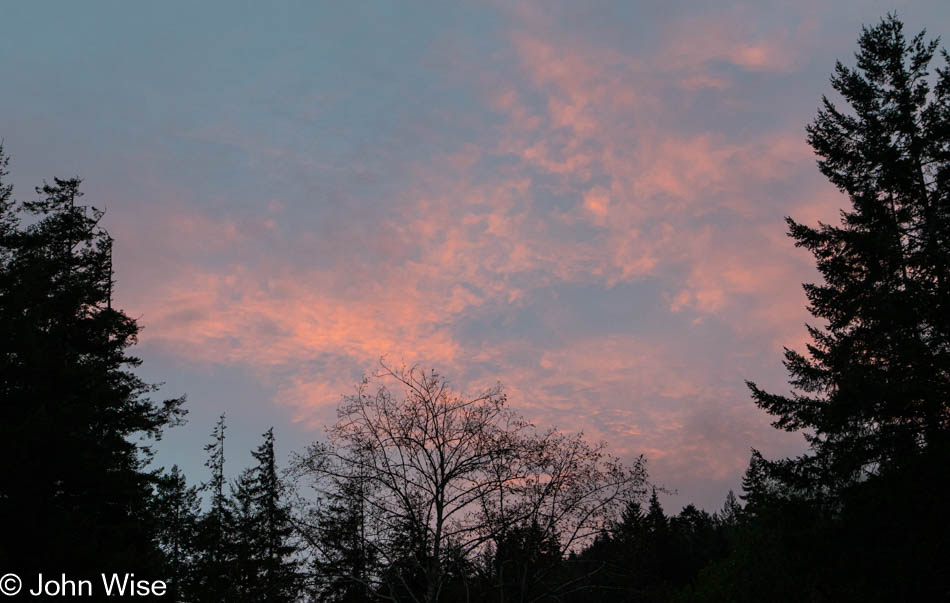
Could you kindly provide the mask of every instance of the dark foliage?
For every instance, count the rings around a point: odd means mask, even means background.
[[[222,415],[212,433],[213,441],[204,448],[209,455],[206,465],[211,470],[211,479],[202,486],[209,494],[209,509],[196,520],[196,544],[192,566],[184,581],[192,590],[185,593],[185,600],[204,601],[226,600],[237,602],[295,602],[303,589],[303,578],[299,570],[299,551],[283,484],[279,478],[274,448],[273,429],[265,431],[263,443],[252,453],[257,465],[243,471],[228,492],[224,469],[225,459],[225,421]]]
[[[197,488],[187,486],[185,477],[175,465],[169,473],[160,477],[155,492],[152,503],[157,522],[158,540],[165,557],[165,566],[163,575],[169,579],[168,597],[176,601],[188,601],[196,589],[196,576],[193,569],[198,549],[198,519],[200,511],[200,503]]]
[[[756,403],[777,417],[776,428],[806,431],[812,453],[806,458],[769,468],[785,485],[809,496],[832,494],[886,470],[914,462],[919,453],[946,440],[950,422],[950,163],[950,74],[938,67],[935,78],[927,71],[938,44],[920,34],[907,41],[900,22],[893,15],[860,35],[856,70],[838,63],[831,83],[850,106],[843,111],[826,98],[815,122],[808,127],[809,141],[818,156],[819,169],[851,200],[852,209],[841,213],[841,224],[809,227],[788,219],[790,237],[813,254],[824,283],[804,285],[812,314],[823,321],[822,327],[808,327],[813,340],[806,355],[787,349],[785,363],[797,393],[791,396],[771,395],[750,384]]]
[[[80,180],[57,180],[38,189],[40,200],[16,204],[6,178],[7,157],[0,153],[0,568],[32,573],[127,571],[168,580],[168,600],[188,602],[572,601],[933,601],[950,599],[950,528],[943,511],[950,503],[946,474],[950,444],[950,70],[927,71],[939,47],[920,34],[908,40],[894,15],[861,32],[855,69],[838,63],[831,84],[848,105],[841,109],[827,99],[807,131],[821,170],[851,201],[839,225],[804,226],[788,218],[789,236],[813,254],[823,282],[805,285],[810,311],[821,324],[808,327],[812,340],[805,353],[785,350],[793,394],[776,396],[749,383],[755,403],[776,417],[775,427],[804,433],[811,448],[800,458],[769,460],[754,450],[743,481],[742,506],[730,491],[721,510],[711,515],[691,504],[669,517],[655,488],[649,497],[642,458],[629,468],[580,437],[536,430],[508,408],[500,385],[472,399],[457,394],[434,372],[384,370],[404,395],[365,382],[343,403],[327,444],[316,444],[295,462],[294,477],[318,488],[316,502],[290,497],[296,484],[280,479],[272,429],[253,453],[255,463],[231,483],[225,473],[225,423],[222,415],[206,448],[210,478],[201,488],[189,486],[178,468],[150,471],[148,442],[182,417],[181,399],[155,404],[147,396],[155,390],[131,372],[140,362],[126,352],[140,331],[137,322],[112,306],[112,239],[98,225],[103,212],[77,204]]]
[[[381,571],[382,567],[378,552],[368,537],[368,532],[374,528],[368,524],[368,516],[363,489],[371,487],[369,481],[357,475],[351,478],[342,480],[327,498],[324,506],[313,514],[315,524],[314,529],[303,530],[304,534],[312,535],[309,544],[314,553],[312,561],[312,594],[323,601],[349,603],[371,600],[373,577]]]
[[[813,254],[824,283],[804,285],[812,314],[824,324],[808,328],[812,338],[807,355],[787,349],[785,364],[796,392],[789,396],[773,395],[750,384],[756,403],[777,417],[776,428],[804,431],[811,447],[808,455],[770,462],[754,451],[743,485],[747,505],[735,550],[728,559],[707,569],[693,596],[697,600],[736,601],[875,601],[946,600],[950,595],[946,562],[950,532],[943,511],[950,502],[946,477],[950,430],[950,155],[950,75],[946,67],[928,71],[938,45],[920,33],[908,41],[896,16],[889,16],[860,35],[856,69],[837,64],[831,83],[849,105],[842,110],[826,99],[808,133],[822,172],[851,200],[851,210],[841,212],[841,225],[806,226],[788,219],[790,237]]]
[[[2,183],[7,161],[0,148],[0,411],[0,523],[3,527],[0,543],[0,566],[25,572],[95,574],[101,571],[132,571],[147,575],[162,564],[155,537],[156,523],[150,500],[158,475],[146,468],[151,449],[140,437],[156,438],[181,416],[181,399],[155,404],[147,396],[155,388],[143,382],[131,371],[140,361],[126,353],[140,331],[136,321],[112,305],[112,238],[97,225],[104,212],[78,203],[80,179],[56,180],[37,189],[39,200],[14,204],[9,186]]]
[[[283,488],[277,472],[274,445],[273,428],[264,433],[264,442],[252,454],[258,464],[242,473],[234,488],[231,517],[234,524],[233,539],[236,549],[234,557],[237,568],[234,579],[236,594],[235,601],[284,603],[295,601],[301,586],[301,577],[298,570],[297,551],[289,506],[284,501]]]
[[[233,534],[234,522],[232,507],[226,493],[226,479],[224,471],[225,460],[224,451],[226,426],[223,414],[217,422],[211,435],[213,441],[204,448],[209,455],[206,465],[211,472],[211,479],[202,485],[202,489],[209,492],[210,502],[207,512],[200,516],[198,523],[197,538],[197,549],[194,562],[195,601],[210,601],[216,595],[226,593],[232,597],[235,571]]]

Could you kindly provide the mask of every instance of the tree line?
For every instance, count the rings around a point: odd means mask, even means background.
[[[0,572],[88,575],[119,571],[167,581],[170,601],[303,601],[866,601],[943,600],[950,597],[947,465],[950,455],[950,56],[922,33],[907,39],[897,16],[889,15],[860,34],[854,68],[838,62],[830,82],[844,105],[825,98],[807,133],[821,172],[850,200],[838,223],[811,227],[787,218],[790,238],[813,255],[822,281],[804,285],[813,318],[807,350],[784,352],[792,393],[772,394],[749,382],[753,402],[775,417],[774,427],[803,433],[810,446],[800,457],[771,460],[753,449],[739,497],[729,492],[721,509],[711,514],[692,505],[667,516],[641,457],[626,463],[579,435],[538,429],[510,408],[500,385],[470,397],[457,391],[436,371],[383,365],[344,399],[326,436],[279,467],[272,428],[264,433],[250,466],[230,480],[225,469],[225,417],[211,430],[204,480],[190,484],[178,468],[155,468],[153,450],[163,431],[184,421],[186,399],[153,400],[158,388],[134,375],[140,360],[129,353],[141,327],[113,303],[112,238],[99,224],[104,212],[81,203],[80,179],[58,179],[37,188],[37,200],[16,201],[6,179],[9,159],[0,148]]]

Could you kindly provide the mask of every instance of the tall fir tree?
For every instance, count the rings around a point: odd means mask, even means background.
[[[206,464],[212,474],[210,480],[202,484],[202,490],[209,492],[209,509],[199,518],[197,536],[198,550],[195,566],[196,582],[195,587],[196,596],[199,601],[223,600],[232,595],[234,573],[233,517],[232,508],[225,489],[227,484],[224,470],[225,464],[225,434],[226,430],[225,415],[221,414],[211,434],[212,442],[205,446],[205,452],[209,455]]]
[[[257,602],[289,603],[296,600],[301,588],[294,529],[289,505],[284,501],[284,490],[278,473],[275,455],[273,427],[263,434],[264,441],[252,454],[257,463],[251,470],[243,486],[249,496],[252,507],[254,531],[252,557],[258,569],[257,578]]]
[[[264,442],[251,454],[257,462],[255,466],[244,470],[231,487],[231,497],[226,500],[229,531],[228,600],[238,603],[256,603],[260,602],[287,603],[298,600],[303,583],[299,568],[298,548],[289,505],[284,501],[284,489],[278,474],[274,448],[273,428],[264,433]]]
[[[746,601],[857,600],[944,600],[950,592],[950,573],[944,560],[950,531],[944,513],[950,498],[945,474],[950,452],[950,142],[950,57],[942,51],[944,67],[929,71],[938,46],[921,33],[908,40],[897,17],[892,15],[861,31],[855,69],[837,63],[831,84],[848,106],[841,108],[825,97],[816,120],[806,128],[821,172],[849,198],[850,208],[841,212],[841,224],[809,227],[788,219],[790,237],[813,255],[824,282],[804,285],[811,314],[823,323],[808,328],[812,340],[805,354],[786,349],[785,362],[794,391],[791,395],[774,395],[750,384],[755,403],[777,417],[773,425],[789,431],[803,431],[811,449],[798,458],[769,461],[755,450],[743,482],[745,505],[733,555],[709,574],[703,588],[712,600]]]
[[[950,424],[950,75],[946,68],[927,71],[938,46],[921,33],[908,40],[898,19],[891,14],[874,27],[862,29],[856,69],[837,63],[831,84],[848,105],[844,110],[825,97],[817,118],[806,130],[822,173],[849,198],[852,209],[841,211],[841,224],[810,227],[788,218],[789,236],[813,254],[824,283],[804,285],[811,313],[824,324],[808,327],[812,340],[806,354],[786,349],[785,364],[796,392],[790,396],[770,394],[749,383],[756,403],[777,417],[774,426],[791,431],[804,430],[812,453],[800,459],[773,465],[772,469],[792,490],[807,494],[833,493],[887,469],[909,463],[920,452],[945,445]]]
[[[229,571],[228,600],[237,603],[253,603],[261,598],[260,581],[263,573],[258,553],[260,545],[261,527],[254,503],[254,477],[251,469],[245,469],[231,487],[231,495],[228,501],[230,521],[229,533],[230,555]]]
[[[4,526],[0,543],[0,566],[23,571],[71,572],[73,576],[109,571],[136,571],[140,575],[159,572],[163,561],[155,539],[155,520],[149,500],[158,475],[146,468],[151,452],[146,437],[159,438],[164,428],[181,417],[181,399],[154,404],[147,395],[156,390],[131,372],[141,362],[127,352],[139,333],[138,323],[113,304],[112,238],[98,225],[105,212],[80,204],[80,179],[58,179],[37,189],[39,200],[13,203],[9,186],[5,182],[7,160],[0,150],[0,459],[0,525]]]
[[[564,565],[559,544],[554,535],[548,533],[535,521],[528,521],[520,525],[511,526],[497,541],[494,554],[491,583],[500,600],[511,600],[526,601],[540,599],[555,598],[560,576],[557,573],[563,569]]]

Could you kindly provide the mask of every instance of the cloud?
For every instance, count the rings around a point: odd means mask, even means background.
[[[116,232],[135,240],[137,250],[121,273],[132,275],[122,289],[123,303],[146,324],[143,341],[196,364],[223,363],[245,367],[271,386],[277,402],[293,406],[298,420],[314,427],[380,356],[437,367],[468,391],[502,380],[515,403],[540,423],[554,423],[607,440],[624,455],[649,454],[664,480],[731,479],[747,460],[748,445],[762,445],[771,434],[767,418],[753,408],[742,383],[786,342],[800,344],[804,301],[798,283],[810,277],[809,262],[783,238],[782,214],[794,210],[806,219],[825,214],[832,199],[813,176],[812,157],[799,132],[779,125],[739,128],[715,119],[743,103],[740,75],[781,74],[795,70],[800,61],[784,36],[753,35],[725,20],[675,22],[648,53],[611,47],[557,30],[564,25],[531,11],[514,13],[494,62],[444,77],[464,82],[478,109],[460,109],[459,123],[476,125],[456,140],[446,134],[437,153],[397,159],[400,175],[382,189],[366,185],[364,166],[335,167],[339,183],[353,182],[354,205],[331,206],[325,199],[262,199],[252,210],[217,215],[182,202],[124,222]],[[619,321],[604,332],[578,333],[557,321],[558,296],[573,286],[604,298],[624,286],[640,293],[631,302],[632,314],[652,312],[649,319]],[[268,146],[265,157],[319,167],[322,161]],[[317,205],[320,219],[312,229],[301,226],[311,205]]]
[[[723,62],[749,72],[785,72],[793,70],[799,58],[802,38],[808,29],[801,27],[796,32],[781,28],[776,31],[753,30],[746,25],[748,21],[735,14],[710,18],[706,16],[700,19],[686,19],[670,24],[667,33],[667,41],[659,52],[659,61],[670,68],[692,74],[701,73],[712,68],[716,62]]]

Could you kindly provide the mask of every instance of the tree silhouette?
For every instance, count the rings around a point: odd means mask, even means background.
[[[817,118],[808,128],[808,140],[818,156],[819,169],[850,199],[852,209],[841,212],[841,224],[810,227],[788,219],[790,237],[813,254],[824,283],[805,285],[810,312],[824,324],[809,327],[808,355],[786,349],[785,362],[797,393],[791,396],[769,394],[750,383],[756,404],[778,417],[774,425],[787,430],[805,430],[813,454],[796,462],[775,466],[790,486],[810,491],[837,490],[908,459],[929,446],[943,445],[950,423],[950,188],[950,73],[938,68],[932,85],[928,68],[938,44],[926,41],[923,32],[908,41],[897,18],[892,15],[860,34],[856,69],[837,63],[831,84],[849,106],[842,110],[825,97]]]
[[[269,602],[280,603],[296,601],[301,588],[301,583],[296,556],[297,550],[290,510],[283,498],[283,488],[278,475],[275,458],[273,428],[264,433],[264,441],[252,454],[258,465],[243,472],[234,489],[232,515],[235,527],[236,558],[238,566],[236,584],[240,600],[252,602]]]
[[[224,473],[225,459],[225,436],[226,428],[225,417],[222,413],[211,434],[213,441],[203,448],[209,455],[206,465],[211,470],[211,479],[202,485],[202,490],[210,491],[210,504],[208,510],[200,517],[198,525],[198,553],[195,564],[196,586],[196,598],[201,601],[209,601],[226,594],[233,594],[234,589],[235,569],[234,519],[231,504],[225,490],[227,481]]]
[[[187,485],[185,477],[176,465],[159,479],[152,502],[157,521],[159,542],[165,555],[165,576],[169,579],[168,596],[174,601],[191,601],[195,588],[195,574],[192,568],[196,560],[198,519],[200,512],[200,504],[197,489]]]
[[[75,574],[130,570],[148,574],[161,567],[150,498],[158,474],[145,468],[152,452],[141,436],[156,438],[180,417],[182,398],[155,404],[147,396],[156,389],[142,381],[131,370],[141,362],[126,351],[137,341],[138,323],[112,304],[112,239],[98,224],[104,212],[80,204],[80,179],[58,179],[37,189],[39,200],[13,203],[9,185],[2,183],[8,161],[0,149],[0,459],[0,525],[4,526],[0,549],[0,562],[5,568]]]
[[[498,593],[500,600],[528,601],[542,599],[558,590],[558,583],[561,578],[556,572],[564,566],[560,545],[549,531],[544,531],[535,520],[522,525],[511,527],[495,544],[496,548],[492,558],[492,572],[489,578],[492,589]]]
[[[844,104],[825,99],[807,131],[820,170],[849,200],[838,224],[808,226],[787,217],[789,237],[813,255],[822,281],[803,285],[813,318],[807,350],[784,352],[793,393],[774,395],[749,382],[754,402],[775,417],[774,427],[804,433],[810,449],[798,458],[770,460],[754,449],[742,483],[742,506],[732,491],[713,516],[690,503],[674,516],[665,514],[656,488],[649,497],[643,458],[628,466],[578,434],[539,430],[509,408],[500,384],[473,397],[461,395],[434,371],[383,368],[343,400],[326,442],[314,444],[294,461],[294,476],[316,488],[317,501],[289,503],[296,490],[279,476],[272,428],[252,453],[255,464],[230,483],[225,472],[225,416],[217,422],[206,450],[211,477],[200,489],[190,487],[179,469],[152,470],[150,442],[181,418],[183,398],[155,404],[149,397],[156,389],[133,374],[140,361],[127,353],[139,334],[138,323],[113,305],[112,239],[99,225],[104,212],[81,204],[80,179],[58,179],[37,189],[38,200],[17,203],[6,180],[9,161],[0,143],[0,508],[0,570],[76,577],[113,571],[168,578],[170,599],[183,602],[400,601],[478,600],[521,601],[930,601],[950,598],[947,464],[950,460],[950,67],[950,54],[940,52],[945,66],[929,71],[939,45],[921,33],[908,40],[897,17],[890,15],[860,34],[855,68],[838,62],[830,82]]]
[[[541,433],[505,407],[505,397],[498,386],[470,399],[455,393],[439,375],[413,369],[396,372],[385,368],[377,377],[402,389],[401,397],[382,384],[373,391],[367,379],[338,409],[338,422],[329,431],[329,444],[315,444],[297,461],[297,476],[313,480],[314,485],[327,500],[341,500],[335,489],[356,479],[368,486],[349,493],[362,499],[361,507],[376,529],[366,535],[365,548],[374,550],[385,567],[383,571],[369,577],[372,592],[430,601],[438,601],[450,579],[450,566],[475,565],[486,550],[519,541],[514,535],[530,526],[542,532],[534,541],[557,545],[559,557],[594,538],[614,521],[625,503],[643,496],[645,477],[642,459],[629,468],[605,453],[602,446],[590,446],[579,436],[569,436],[553,431]],[[319,535],[310,535],[310,542],[319,542]],[[544,578],[537,571],[531,577]]]
[[[335,486],[329,489],[321,507],[302,519],[306,528],[301,531],[314,553],[312,561],[313,585],[314,594],[322,601],[344,603],[354,603],[371,600],[373,584],[377,583],[382,567],[374,542],[375,527],[369,524],[370,515],[366,508],[368,496],[363,490],[372,487],[370,481],[358,474],[349,478],[339,480]]]
[[[798,458],[769,461],[755,450],[743,481],[745,505],[733,555],[705,572],[695,599],[727,601],[876,600],[942,600],[950,594],[950,575],[944,560],[950,532],[944,514],[950,500],[945,473],[950,454],[950,187],[950,74],[946,67],[927,71],[938,46],[921,33],[908,40],[897,17],[890,14],[878,24],[861,30],[856,69],[837,63],[831,84],[848,105],[842,110],[825,97],[816,120],[806,129],[821,172],[849,198],[851,208],[841,212],[841,225],[804,226],[788,218],[790,237],[812,253],[824,282],[804,285],[811,313],[824,324],[808,327],[812,340],[805,354],[786,349],[785,362],[795,392],[787,396],[767,393],[750,383],[755,403],[777,417],[774,426],[791,431],[803,430],[811,450]]]

